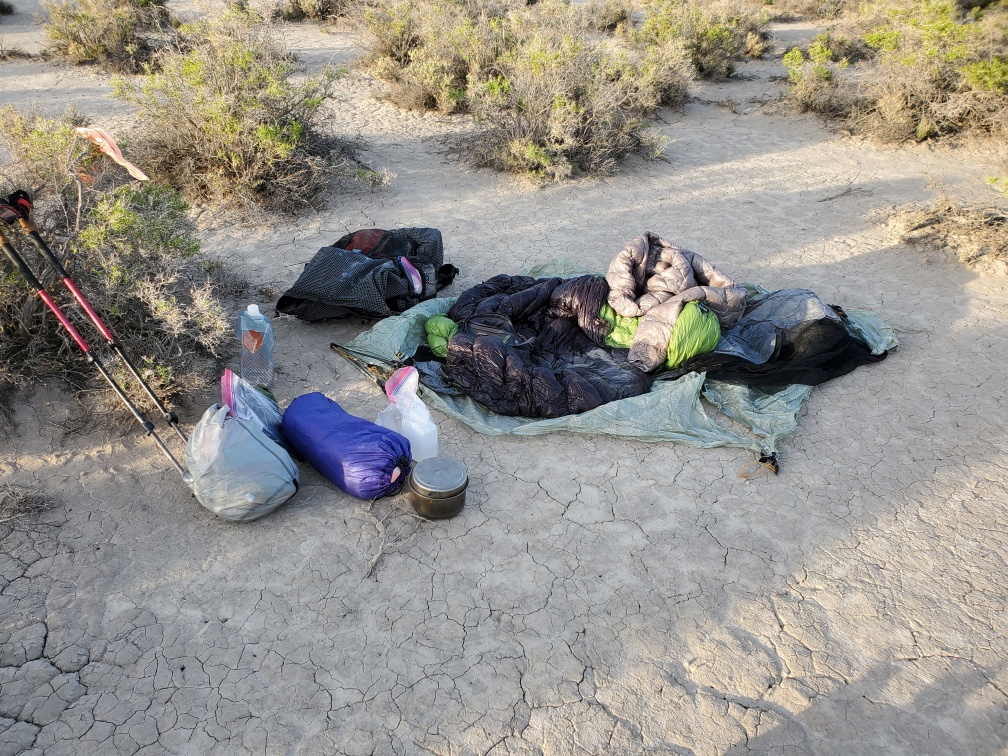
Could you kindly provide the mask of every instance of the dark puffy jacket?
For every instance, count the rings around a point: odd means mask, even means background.
[[[608,295],[608,284],[601,276],[584,276],[572,279],[539,279],[499,275],[461,294],[447,316],[460,324],[461,332],[449,341],[446,363],[447,374],[469,395],[498,414],[549,418],[584,412],[612,401],[644,393],[650,389],[651,377],[626,362],[626,350],[612,350],[603,345],[610,326],[599,315]],[[507,317],[514,333],[509,338],[465,332],[476,316],[489,314]]]

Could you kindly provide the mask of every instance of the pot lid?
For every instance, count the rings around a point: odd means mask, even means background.
[[[457,494],[467,485],[467,472],[465,466],[451,458],[438,456],[423,460],[414,467],[411,476],[412,486],[419,493],[436,498],[443,498]]]

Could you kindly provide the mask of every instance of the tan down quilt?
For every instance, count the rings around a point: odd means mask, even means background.
[[[684,305],[691,300],[702,303],[716,315],[723,331],[733,326],[745,312],[746,290],[701,256],[687,249],[679,247],[649,231],[626,244],[609,266],[606,278],[610,288],[608,303],[620,316],[641,317],[628,357],[630,363],[645,371],[651,371],[664,364],[673,327]]]

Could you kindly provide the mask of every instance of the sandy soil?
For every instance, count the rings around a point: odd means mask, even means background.
[[[204,247],[278,296],[319,248],[352,228],[424,225],[442,229],[448,259],[463,271],[448,295],[493,275],[563,256],[602,268],[627,240],[649,229],[691,247],[742,281],[812,288],[830,302],[874,309],[896,327],[902,347],[888,359],[816,389],[781,451],[781,475],[742,479],[752,454],[585,436],[487,437],[438,414],[442,452],[466,463],[472,479],[464,512],[444,523],[418,520],[403,495],[370,503],[352,499],[303,465],[301,493],[285,507],[252,525],[231,525],[206,514],[151,444],[127,423],[74,433],[74,407],[58,387],[43,386],[16,408],[17,429],[0,440],[0,474],[5,482],[42,487],[57,503],[42,519],[0,530],[0,753],[356,754],[809,753],[998,754],[1008,751],[1008,573],[1008,408],[1006,404],[1008,277],[978,275],[945,258],[898,244],[881,221],[890,206],[929,199],[928,180],[940,180],[959,197],[983,192],[991,156],[981,148],[877,147],[829,131],[814,119],[769,112],[756,101],[779,93],[779,60],[748,64],[741,79],[702,87],[684,113],[664,111],[654,128],[671,138],[664,162],[631,162],[615,177],[530,191],[494,174],[467,171],[441,153],[440,137],[466,126],[440,117],[403,113],[375,100],[376,83],[357,72],[342,80],[332,116],[333,130],[364,138],[368,163],[396,174],[389,190],[339,195],[327,211],[241,228],[205,213],[200,219]],[[312,325],[277,318],[280,400],[320,389],[359,416],[373,418],[386,402],[376,388],[327,348],[368,327],[359,321]],[[0,64],[0,103],[75,106],[115,134],[129,129],[131,116],[98,71],[31,59]],[[352,61],[361,45],[349,32],[289,29],[290,42],[311,66]],[[19,13],[0,22],[0,43],[34,52],[44,45],[30,2],[14,1]],[[180,410],[190,428],[214,397],[210,390]],[[792,24],[777,31],[791,41],[811,29]]]

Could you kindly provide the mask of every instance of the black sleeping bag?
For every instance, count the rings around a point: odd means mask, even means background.
[[[609,326],[599,315],[608,294],[608,284],[601,276],[583,276],[572,279],[533,279],[528,277],[500,275],[463,293],[446,315],[460,325],[460,332],[449,341],[445,370],[452,381],[481,404],[502,415],[549,418],[581,413],[610,402],[646,392],[651,387],[652,377],[627,363],[625,351],[603,346]],[[495,329],[481,328],[491,315],[495,316]]]

